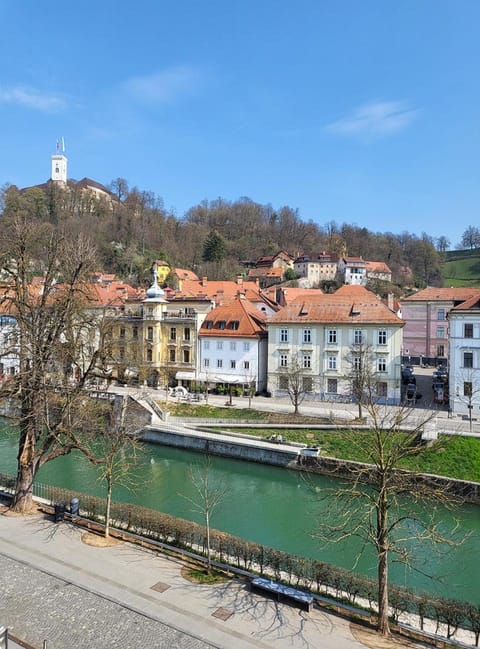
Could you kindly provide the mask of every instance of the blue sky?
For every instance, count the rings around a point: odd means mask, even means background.
[[[37,0],[0,0],[0,61],[0,184],[8,182],[22,187],[45,181],[50,175],[50,160],[57,138],[64,136],[71,178],[89,177],[105,184],[120,176],[132,186],[155,192],[179,216],[204,199],[249,197],[261,203],[298,208],[302,220],[349,222],[376,232],[446,235],[454,248],[468,225],[478,225],[480,201],[480,2],[474,0],[225,0],[137,0],[133,3],[108,0],[54,3]]]

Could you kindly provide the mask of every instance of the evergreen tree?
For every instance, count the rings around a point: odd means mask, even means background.
[[[224,240],[216,230],[212,230],[207,237],[204,243],[203,252],[203,261],[210,262],[221,262],[224,258],[226,249]]]

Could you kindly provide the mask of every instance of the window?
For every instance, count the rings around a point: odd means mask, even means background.
[[[250,343],[248,342],[244,342],[243,347],[244,351],[247,351],[247,353],[250,349]]]
[[[464,352],[463,359],[463,367],[466,368],[473,368],[473,352]]]
[[[303,343],[311,343],[311,329],[304,329],[303,332]]]
[[[120,328],[119,337],[121,338],[125,338],[125,328],[123,327]]]
[[[223,348],[223,341],[217,341],[217,346],[216,344],[217,350],[222,350]]]
[[[471,323],[465,323],[464,326],[464,337],[467,338],[473,338],[473,324]]]
[[[377,382],[376,385],[376,393],[378,397],[386,397],[388,388],[387,387],[387,383],[385,382]]]
[[[176,356],[175,349],[171,349],[170,351],[169,349],[169,361],[171,362],[175,362],[176,358]]]
[[[280,329],[280,342],[283,343],[287,343],[288,341],[288,329]]]
[[[377,361],[377,371],[380,372],[386,372],[387,370],[386,359],[384,358],[379,358]]]
[[[184,337],[185,341],[190,341],[190,328],[185,328],[184,331]]]
[[[358,372],[360,372],[362,369],[362,360],[361,356],[354,356],[353,359],[353,369]]]
[[[205,358],[203,361],[203,364],[205,368],[208,368],[210,366],[210,362],[209,358]]]
[[[153,358],[153,353],[152,349],[147,349],[146,352],[146,358],[147,362],[152,362]]]
[[[125,348],[121,347],[119,350],[119,355],[121,360],[125,359]]]
[[[238,330],[239,328],[239,321],[237,320],[230,322],[230,328],[234,330]]]
[[[153,327],[149,326],[147,329],[147,340],[149,341],[153,341]]]
[[[176,329],[177,328],[173,327],[171,328],[170,329],[170,340],[172,341],[176,341]]]
[[[236,369],[236,361],[231,359],[230,364],[231,369]]]
[[[312,392],[313,388],[313,379],[310,377],[303,377],[302,386],[304,392]]]
[[[206,340],[204,340],[203,343],[203,348],[206,350],[210,349],[210,341]]]
[[[442,344],[438,345],[437,346],[437,355],[438,357],[442,357],[445,355],[444,352],[444,345]]]
[[[132,338],[136,340],[137,338],[138,340],[138,327],[133,327],[132,330]]]
[[[288,389],[288,377],[286,376],[280,376],[279,379],[279,389],[286,390]]]
[[[223,366],[223,360],[221,359],[217,359],[217,368],[222,368]]]
[[[250,369],[250,362],[248,361],[244,361],[243,364],[243,368],[247,370]]]
[[[442,325],[442,327],[437,327],[436,332],[436,337],[439,338],[444,338],[445,336],[445,329]]]
[[[226,321],[224,320],[219,320],[218,323],[218,328],[222,330],[224,330],[226,327]]]
[[[378,333],[378,344],[381,345],[386,345],[387,343],[387,331],[385,330],[379,330]]]
[[[232,351],[236,351],[236,343],[235,341],[231,341],[230,344],[230,350]]]
[[[357,345],[363,344],[361,343],[363,342],[362,331],[360,330],[354,330],[354,344]]]
[[[337,356],[335,355],[330,355],[328,356],[327,357],[327,366],[328,370],[337,370]]]
[[[186,349],[187,350],[183,350],[183,362],[185,363],[189,363],[190,361],[190,350]]]
[[[309,354],[304,354],[303,357],[303,368],[308,369],[312,368],[311,367],[311,355]]]
[[[288,355],[286,354],[281,354],[280,357],[280,367],[287,367],[288,365]]]
[[[331,394],[337,394],[338,387],[338,383],[337,379],[333,379],[329,378],[327,381],[327,392]]]
[[[464,382],[463,389],[463,395],[467,397],[471,397],[472,395],[473,386],[472,382]]]
[[[445,320],[445,309],[438,309],[437,314],[437,320],[441,321]]]
[[[209,320],[208,319],[205,323],[206,330],[207,329],[212,329],[213,327],[213,321]]]
[[[329,330],[328,333],[328,343],[332,344],[336,344],[337,342],[337,330]]]

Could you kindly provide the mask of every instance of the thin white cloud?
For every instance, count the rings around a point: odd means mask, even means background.
[[[169,103],[175,100],[179,97],[189,94],[197,87],[200,77],[199,71],[193,67],[187,66],[176,66],[151,75],[134,77],[124,82],[123,87],[129,95],[140,101],[159,104]]]
[[[327,126],[327,130],[333,133],[348,136],[358,136],[377,137],[390,135],[399,131],[407,127],[416,117],[419,111],[415,109],[411,109],[405,101],[385,101],[383,102],[372,102],[359,107],[349,116],[333,122]]]
[[[0,87],[0,103],[6,103],[18,105],[45,112],[59,112],[66,107],[66,102],[64,98],[58,95],[42,93],[31,87],[18,85],[11,87]]]

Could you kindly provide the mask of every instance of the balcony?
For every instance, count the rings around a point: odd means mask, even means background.
[[[180,322],[187,322],[191,323],[196,321],[197,315],[196,313],[190,313],[180,310],[173,312],[164,312],[162,315],[162,320],[171,322],[175,321]]]

